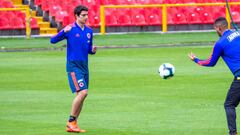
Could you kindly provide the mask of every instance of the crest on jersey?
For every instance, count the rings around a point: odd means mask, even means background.
[[[88,40],[89,39],[91,38],[91,34],[89,33],[87,33]]]
[[[76,37],[80,37],[80,34],[78,33],[74,36]]]

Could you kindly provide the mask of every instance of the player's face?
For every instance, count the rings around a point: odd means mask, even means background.
[[[78,22],[82,24],[86,24],[86,22],[88,18],[88,11],[81,11],[81,13],[78,17],[76,14],[76,18]]]
[[[223,36],[222,35],[222,33],[220,29],[220,26],[214,26],[214,28],[216,31],[219,37]]]

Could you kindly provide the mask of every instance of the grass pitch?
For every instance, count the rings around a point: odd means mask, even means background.
[[[156,48],[108,49],[99,49],[96,55],[89,58],[90,72],[90,90],[81,115],[79,121],[80,127],[89,131],[84,135],[218,135],[227,135],[227,128],[225,114],[223,104],[227,90],[233,78],[230,72],[224,63],[220,60],[215,68],[207,68],[199,67],[188,59],[187,53],[192,51],[202,58],[207,58],[211,52],[211,47],[190,47]],[[70,110],[71,103],[74,96],[71,92],[68,85],[65,69],[65,51],[41,51],[37,52],[0,52],[0,73],[0,135],[48,135],[53,134],[64,135],[70,134],[65,132],[65,126]],[[176,67],[176,72],[173,78],[166,80],[161,79],[157,72],[159,65],[165,62],[171,63]]]

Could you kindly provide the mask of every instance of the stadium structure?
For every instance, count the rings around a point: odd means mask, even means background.
[[[89,18],[88,25],[93,28],[95,33],[124,32],[134,32],[157,31],[181,31],[204,30],[213,30],[212,26],[214,19],[220,16],[229,17],[227,9],[225,4],[225,0],[63,0],[0,0],[0,35],[23,35],[27,34],[36,35],[47,35],[55,34],[65,26],[75,21],[74,19],[73,11],[74,7],[81,4],[89,7]],[[240,23],[240,5],[238,0],[230,0],[231,15],[235,23]]]

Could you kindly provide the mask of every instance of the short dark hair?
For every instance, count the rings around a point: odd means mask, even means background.
[[[214,22],[214,26],[220,25],[228,27],[228,23],[226,19],[227,18],[222,17],[218,17]]]
[[[75,7],[74,11],[74,15],[75,15],[79,16],[80,15],[82,11],[88,11],[88,8],[86,6],[80,5],[76,7]]]

